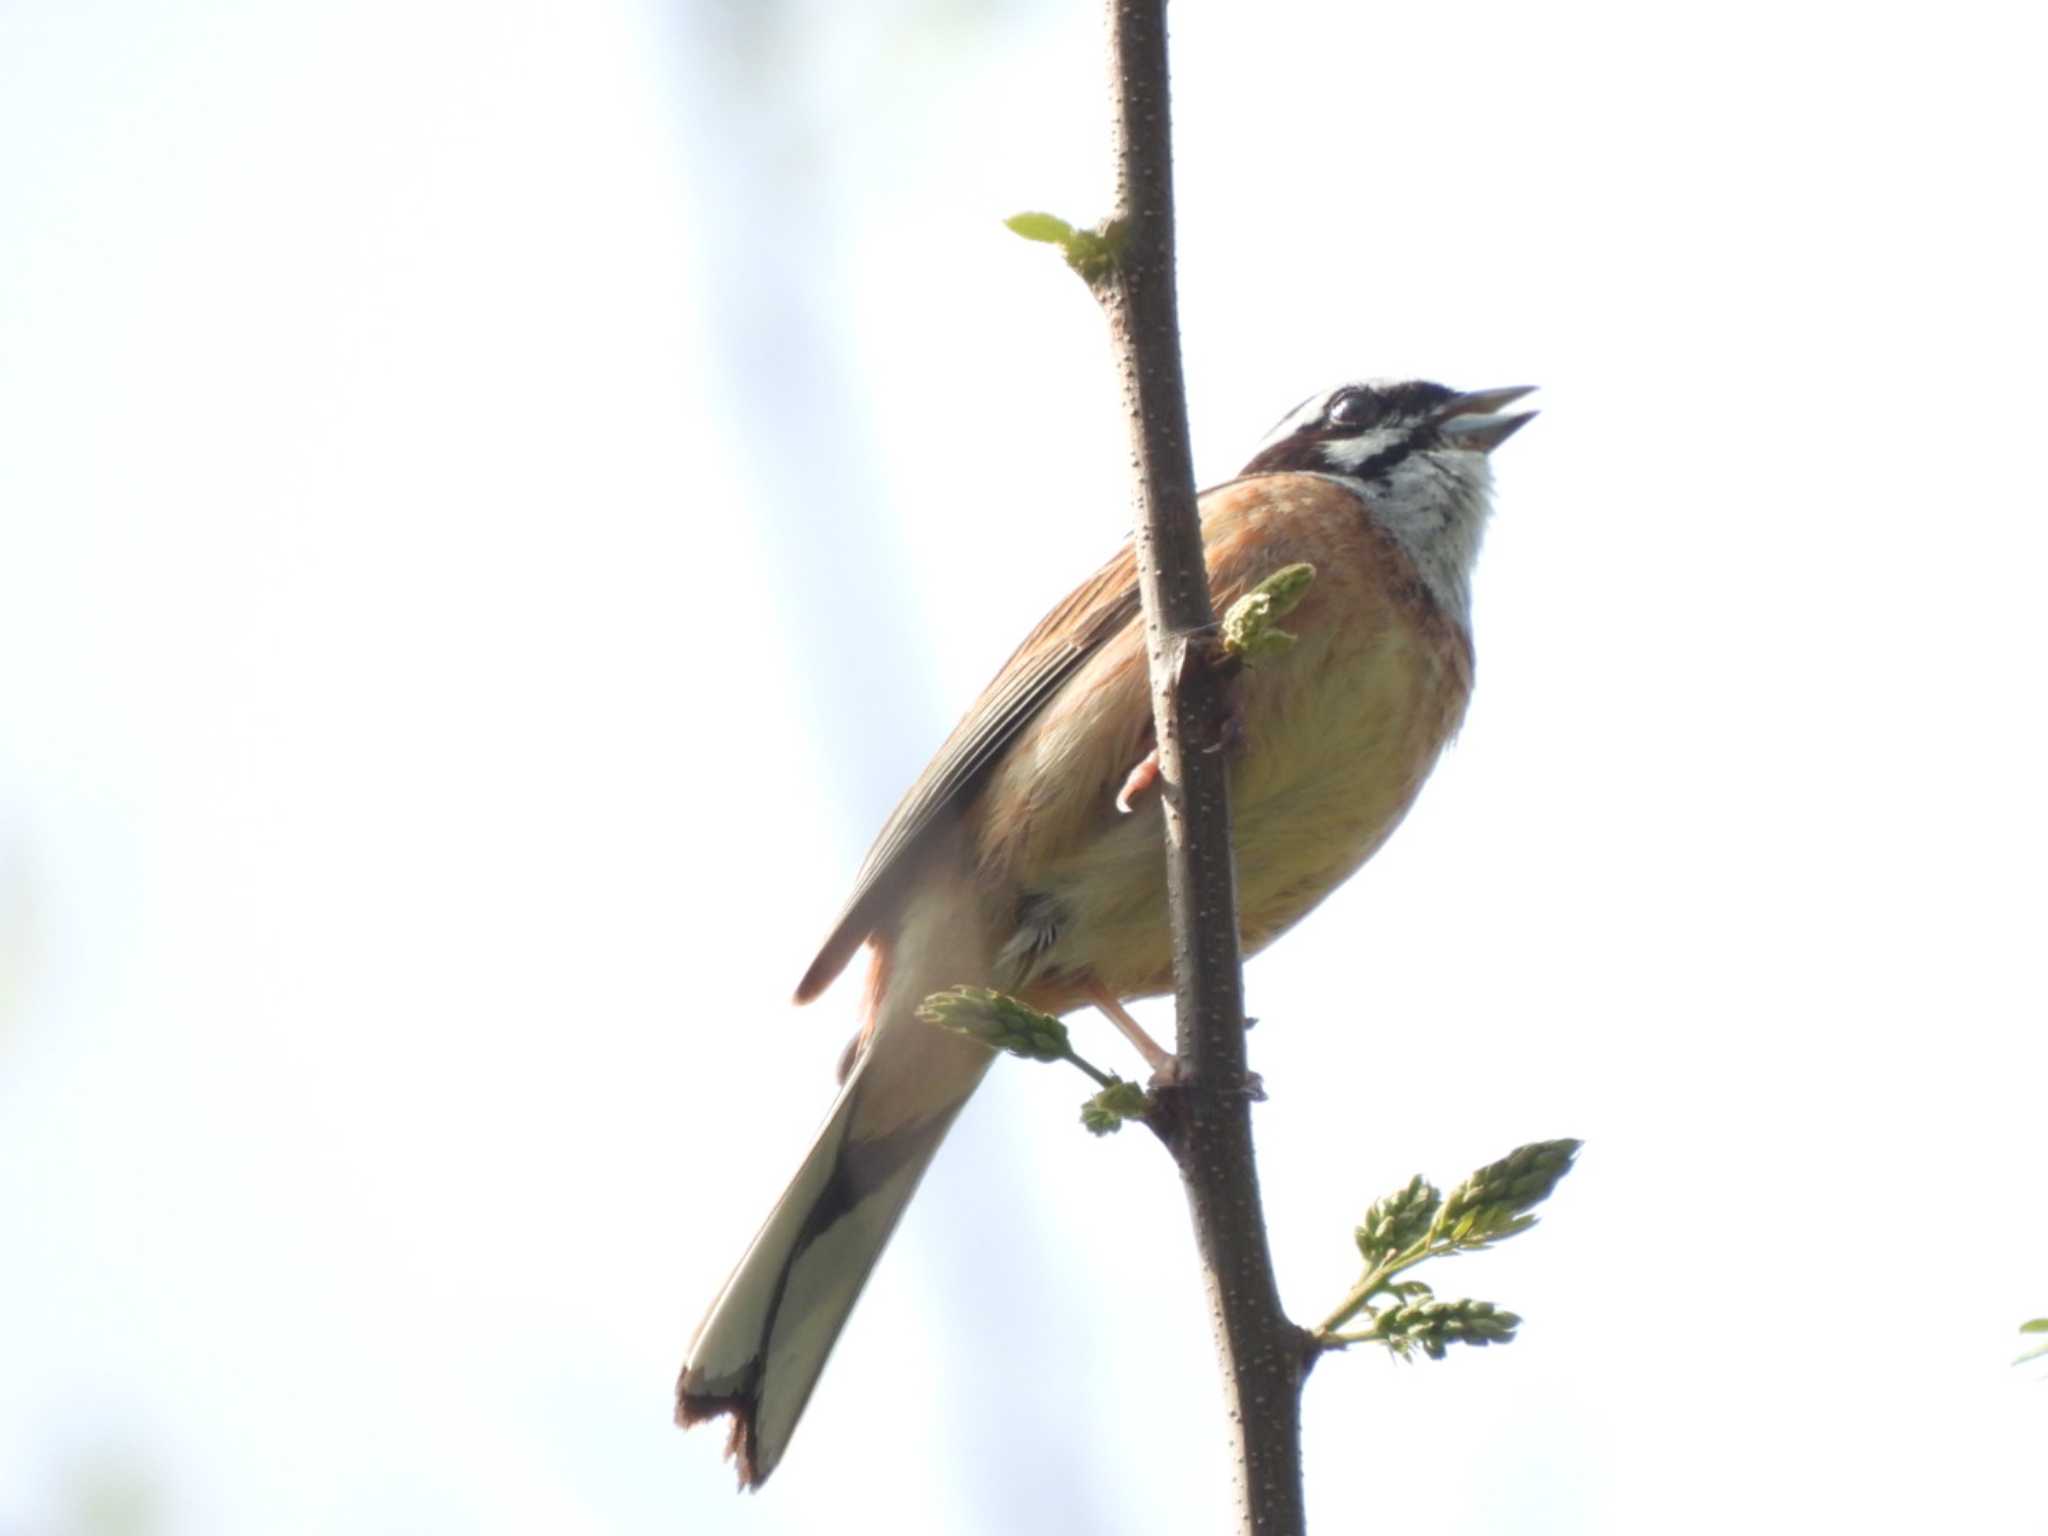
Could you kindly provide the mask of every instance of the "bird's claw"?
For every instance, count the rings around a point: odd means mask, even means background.
[[[1159,760],[1156,746],[1131,769],[1115,800],[1116,809],[1123,814],[1130,814],[1136,797],[1154,785],[1159,777]]]

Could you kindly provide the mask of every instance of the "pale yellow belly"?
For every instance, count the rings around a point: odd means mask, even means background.
[[[1361,635],[1353,624],[1305,634],[1295,651],[1242,680],[1243,744],[1232,763],[1231,786],[1243,944],[1253,954],[1292,925],[1360,867],[1398,825],[1463,714],[1464,670],[1442,651],[1441,631],[1396,621]],[[1126,816],[1108,806],[1073,852],[1030,870],[1017,903],[1018,929],[1003,950],[1003,987],[1055,1011],[1079,1004],[1092,984],[1126,999],[1172,990],[1170,942],[1164,923],[1164,868],[1156,790]]]

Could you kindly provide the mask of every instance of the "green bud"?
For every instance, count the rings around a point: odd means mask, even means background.
[[[1068,1032],[1059,1020],[1030,1007],[1007,995],[987,988],[959,987],[928,996],[916,1011],[921,1019],[983,1042],[987,1045],[1029,1059],[1052,1062],[1071,1056]]]
[[[1007,228],[1024,239],[1058,246],[1070,268],[1092,287],[1098,286],[1113,273],[1126,242],[1126,227],[1121,221],[1110,220],[1093,230],[1077,229],[1058,216],[1042,212],[1023,212],[1004,220]]]
[[[1521,1321],[1517,1315],[1502,1311],[1490,1302],[1472,1300],[1442,1301],[1403,1302],[1379,1313],[1368,1333],[1404,1357],[1417,1348],[1431,1359],[1443,1359],[1450,1344],[1461,1343],[1475,1347],[1511,1342]]]
[[[1476,1244],[1494,1240],[1528,1228],[1535,1219],[1523,1214],[1548,1197],[1569,1169],[1582,1143],[1571,1138],[1527,1144],[1500,1160],[1478,1170],[1446,1195],[1433,1224],[1432,1235],[1449,1242]]]
[[[1355,1234],[1360,1253],[1369,1265],[1378,1264],[1402,1252],[1427,1234],[1441,1200],[1439,1192],[1418,1173],[1406,1186],[1373,1203]]]
[[[1062,243],[1066,259],[1071,269],[1093,288],[1113,274],[1126,242],[1126,229],[1122,221],[1110,220],[1096,230],[1076,230]]]

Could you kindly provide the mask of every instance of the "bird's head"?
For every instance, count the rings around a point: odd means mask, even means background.
[[[1271,430],[1241,474],[1304,472],[1342,475],[1370,482],[1386,480],[1411,457],[1490,453],[1536,414],[1501,410],[1534,391],[1527,385],[1460,393],[1429,381],[1347,383],[1304,401]]]
[[[1430,381],[1348,383],[1303,402],[1272,430],[1241,475],[1304,473],[1340,477],[1356,485],[1373,516],[1403,545],[1444,611],[1469,624],[1469,582],[1490,508],[1492,479],[1487,456],[1536,414],[1503,410],[1532,392],[1533,386],[1515,386],[1460,393]]]

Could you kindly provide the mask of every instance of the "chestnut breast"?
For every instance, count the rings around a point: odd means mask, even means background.
[[[1249,955],[1277,937],[1358,868],[1397,826],[1463,715],[1473,676],[1470,638],[1431,600],[1411,563],[1350,483],[1313,475],[1275,474],[1235,480],[1204,495],[1202,509],[1209,574],[1218,611],[1283,566],[1306,560],[1318,573],[1300,605],[1281,623],[1297,644],[1239,677],[1242,729],[1230,772],[1243,943]],[[1092,656],[1009,747],[969,808],[981,898],[999,932],[998,985],[1054,1012],[1080,1004],[1093,984],[1126,999],[1168,991],[1173,986],[1156,787],[1139,798],[1131,815],[1115,810],[1116,792],[1153,742],[1142,623],[1134,620]]]

